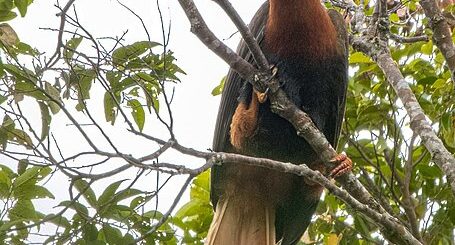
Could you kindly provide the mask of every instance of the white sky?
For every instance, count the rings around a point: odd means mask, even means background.
[[[210,92],[227,72],[228,67],[222,60],[205,48],[202,44],[190,31],[190,25],[177,1],[159,0],[164,15],[166,25],[171,18],[171,38],[169,48],[174,51],[177,63],[188,75],[180,76],[182,83],[176,86],[176,93],[173,105],[175,121],[175,131],[177,138],[181,144],[201,150],[211,147],[213,131],[220,97],[213,97]],[[114,0],[76,0],[75,5],[80,22],[95,37],[119,36],[127,29],[126,44],[147,39],[138,19],[131,14]],[[35,47],[41,52],[45,52],[48,57],[54,52],[58,33],[39,29],[40,28],[58,28],[60,20],[56,15],[58,9],[54,7],[55,0],[36,0],[29,8],[25,18],[17,18],[10,22],[22,41]],[[212,0],[195,0],[206,21],[220,39],[227,39],[235,32],[235,28],[225,14]],[[144,0],[123,0],[122,2],[143,18],[150,33],[153,41],[162,42],[161,35],[160,21],[156,7],[156,1]],[[53,119],[52,127],[57,138],[62,145],[63,151],[67,156],[86,148],[81,138],[67,122],[61,112]],[[125,138],[131,135],[123,133],[125,128],[120,122],[113,127],[108,124],[104,124],[108,133],[112,136],[116,144],[126,153],[136,154],[140,156],[153,151],[155,145],[150,146],[150,142],[135,138]],[[64,198],[68,198],[67,179],[63,186],[60,178],[54,178],[46,185],[57,196],[57,200],[51,200],[47,199],[36,202],[39,210],[50,212],[59,211],[51,208],[56,205]],[[264,0],[232,0],[232,3],[247,23]],[[169,204],[179,187],[179,181],[184,178],[177,179],[163,190],[160,202],[160,209],[166,208]],[[166,160],[193,167],[200,165],[202,160],[168,154]],[[103,94],[95,92],[90,100],[89,105],[98,106],[96,110],[98,122],[104,122],[104,117],[102,104]],[[155,122],[148,120],[144,130],[155,136],[163,136],[162,128]],[[142,178],[147,181],[139,184],[146,190],[151,190],[154,182],[155,175],[151,174]],[[36,115],[36,125],[41,125],[39,111],[36,106],[27,104],[26,113]],[[226,41],[234,50],[239,40],[238,34]],[[0,163],[5,163],[15,169],[15,162],[0,155]],[[134,177],[134,171],[124,176],[116,176],[115,180]],[[95,188],[103,189],[109,182],[100,182]],[[65,5],[67,1],[60,1],[60,5]],[[68,40],[71,36],[67,35],[65,39]],[[106,144],[101,139],[100,144]]]

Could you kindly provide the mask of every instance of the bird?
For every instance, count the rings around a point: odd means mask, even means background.
[[[275,76],[278,80],[282,89],[293,103],[309,115],[316,126],[326,137],[332,146],[336,148],[344,115],[348,77],[348,37],[343,16],[335,10],[327,10],[319,0],[267,0],[257,11],[248,27],[276,72]],[[226,162],[212,167],[210,196],[215,212],[205,243],[209,245],[270,245],[274,244],[291,245],[298,243],[310,223],[324,187],[303,177],[251,165]],[[264,94],[254,89],[251,84],[231,69],[226,77],[216,123],[213,144],[213,151],[233,153],[297,164],[305,164],[311,168],[335,178],[351,170],[352,162],[345,154],[339,154],[333,161],[337,163],[337,168],[328,170],[306,140],[297,135],[295,128],[285,119],[271,112],[271,103]],[[254,59],[245,42],[241,41],[236,52],[246,60],[254,64]]]

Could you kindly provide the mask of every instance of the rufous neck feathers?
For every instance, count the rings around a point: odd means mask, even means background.
[[[336,31],[326,10],[318,0],[269,0],[270,6],[268,20],[266,25],[265,38],[266,50],[276,55],[284,57],[300,55],[305,55],[310,56],[315,59],[319,57],[326,57],[331,55],[336,49],[336,40],[337,38]]]

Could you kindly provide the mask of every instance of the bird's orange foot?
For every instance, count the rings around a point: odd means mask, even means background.
[[[353,167],[352,160],[348,157],[347,157],[345,153],[342,153],[338,155],[333,159],[330,162],[338,165],[331,171],[329,176],[332,178],[336,178],[352,170],[352,165]]]
[[[268,89],[263,93],[262,93],[256,90],[254,90],[256,95],[258,99],[258,102],[261,103],[261,104],[266,102],[268,98]]]

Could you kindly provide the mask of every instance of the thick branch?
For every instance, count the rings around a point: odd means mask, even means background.
[[[250,80],[253,76],[257,72],[253,65],[252,65],[243,59],[239,56],[231,49],[221,42],[207,26],[205,22],[197,8],[192,0],[178,0],[181,6],[189,20],[191,25],[191,31],[211,50],[231,66],[231,68],[238,72],[240,76],[244,78]]]
[[[296,174],[318,183],[327,189],[334,195],[342,200],[354,209],[360,212],[382,226],[384,230],[387,234],[389,239],[393,239],[392,242],[407,244],[421,244],[413,235],[392,216],[387,213],[379,213],[369,206],[360,202],[354,198],[347,192],[334,184],[319,172],[312,170],[307,166],[303,164],[301,165],[296,165],[289,163],[280,162],[268,159],[254,158],[240,155],[223,153],[219,153],[215,156],[222,161],[220,162],[241,163],[269,168],[279,171],[289,173]]]
[[[268,62],[259,45],[257,41],[239,15],[232,5],[228,0],[212,0],[221,6],[231,19],[238,29],[246,43],[256,63],[261,71],[265,72],[269,72],[269,66]]]
[[[429,20],[429,26],[433,31],[433,36],[432,38],[435,44],[443,55],[451,72],[452,81],[455,83],[455,48],[452,39],[451,30],[436,1],[434,0],[422,0],[419,2],[422,7],[426,15]]]
[[[403,181],[403,185],[399,185],[402,191],[404,208],[410,224],[412,233],[420,240],[422,240],[421,235],[419,229],[419,224],[416,213],[415,207],[410,191],[410,186],[413,168],[413,159],[412,155],[414,148],[414,143],[416,136],[414,132],[409,143],[408,154],[408,158],[405,163],[404,170],[405,175]]]
[[[447,176],[448,181],[451,187],[453,193],[455,196],[455,159],[445,147],[442,141],[437,136],[433,130],[417,100],[409,85],[404,78],[397,64],[392,58],[388,49],[385,45],[379,45],[369,42],[368,39],[362,38],[355,38],[353,42],[353,46],[356,50],[364,52],[373,58],[384,73],[388,81],[393,87],[404,106],[410,118],[410,125],[412,130],[421,138],[423,143],[432,156],[432,160],[440,167]]]

